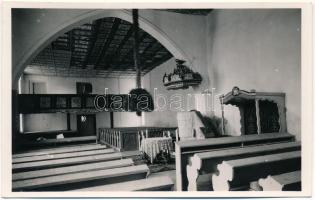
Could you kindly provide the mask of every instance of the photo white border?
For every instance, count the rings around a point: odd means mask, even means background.
[[[0,118],[1,124],[1,189],[3,197],[89,197],[185,197],[272,197],[307,197],[311,196],[313,171],[313,156],[312,152],[314,139],[312,135],[313,131],[313,95],[312,47],[313,43],[312,36],[313,27],[312,10],[312,5],[310,1],[264,1],[262,4],[261,1],[213,1],[209,0],[205,1],[182,1],[166,0],[154,2],[137,0],[139,1],[109,1],[96,0],[92,1],[65,0],[55,0],[53,3],[47,0],[27,0],[29,1],[18,0],[14,2],[6,0],[1,2],[1,73],[1,114]],[[61,8],[84,9],[126,9],[137,8],[141,9],[150,8],[210,8],[217,9],[224,8],[228,9],[253,8],[301,8],[301,25],[302,29],[301,46],[302,55],[301,72],[301,123],[302,161],[302,192],[257,192],[253,191],[247,192],[179,192],[176,191],[172,192],[11,192],[11,180],[12,176],[11,171],[12,167],[11,162],[11,130],[11,97],[12,93],[11,86],[11,72],[12,68],[11,59],[11,8]]]

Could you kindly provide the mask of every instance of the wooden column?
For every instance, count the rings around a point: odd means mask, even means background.
[[[260,118],[259,104],[259,100],[257,99],[255,99],[255,106],[256,114],[257,126],[257,130],[258,134],[261,134],[261,131]]]
[[[114,117],[113,114],[114,116],[113,112],[110,112],[110,128],[114,128]]]
[[[139,64],[140,64],[139,53],[139,36],[138,31],[139,27],[138,20],[138,9],[134,9],[132,10],[133,22],[133,54],[134,62],[136,73],[136,88],[141,88],[141,68]]]
[[[67,113],[67,130],[70,131],[71,129],[71,124],[70,113]]]
[[[224,116],[224,106],[223,101],[224,95],[222,95],[218,98],[220,99],[221,109],[221,123],[222,123],[221,127],[222,135],[225,135],[225,131]]]

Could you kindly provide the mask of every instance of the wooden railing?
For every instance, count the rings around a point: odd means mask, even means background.
[[[106,144],[120,151],[133,150],[139,150],[141,142],[144,136],[145,137],[161,137],[167,134],[168,135],[174,138],[176,137],[175,135],[175,131],[178,127],[123,127],[119,128],[99,128],[97,135],[97,140],[99,143]]]
[[[104,143],[111,146],[112,147],[117,148],[119,151],[122,147],[122,141],[121,132],[117,130],[108,128],[100,128],[99,131],[99,135],[98,133],[97,139],[100,143]]]

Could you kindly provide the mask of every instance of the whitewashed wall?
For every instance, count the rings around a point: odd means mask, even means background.
[[[233,86],[237,86],[248,91],[252,89],[263,92],[284,92],[286,95],[286,112],[288,132],[295,135],[300,139],[301,119],[301,49],[301,14],[299,9],[279,10],[261,9],[263,10],[215,10],[207,16],[207,66],[209,70],[209,75],[212,82],[212,86],[216,88],[218,93],[225,93],[230,92]],[[239,113],[235,112],[235,108],[227,108],[226,116],[229,121],[229,129],[230,134],[236,135],[240,133],[239,126]],[[217,112],[219,115],[219,100],[217,99],[216,104]]]
[[[80,78],[58,77],[49,76],[29,75],[24,75],[22,81],[22,93],[26,94],[30,92],[29,86],[34,82],[45,82],[47,89],[47,93],[52,94],[76,94],[76,82],[88,82],[92,84],[93,89],[92,93],[97,94],[104,94],[105,88],[108,88],[108,93],[117,94],[125,94],[129,93],[129,90],[135,86],[135,79],[101,78]],[[24,131],[33,131],[56,130],[64,130],[67,128],[66,119],[66,114],[58,113],[53,114],[28,114],[24,115]],[[121,126],[138,126],[141,122],[141,118],[137,117],[135,113],[114,112],[114,126],[118,127]],[[101,112],[96,114],[96,128],[103,127],[110,127],[110,117],[108,112]],[[77,122],[75,114],[71,114],[71,129],[76,131],[77,127]]]

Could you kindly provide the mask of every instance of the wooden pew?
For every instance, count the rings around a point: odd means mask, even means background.
[[[254,145],[266,143],[272,143],[292,141],[294,140],[294,136],[287,133],[266,133],[268,134],[252,135],[247,135],[232,137],[210,138],[208,139],[200,140],[180,141],[175,143],[176,163],[176,189],[179,191],[186,191],[187,189],[188,183],[186,171],[186,166],[189,162],[189,158],[194,154],[200,152],[208,151],[216,149],[225,148],[233,148],[245,146],[250,145]]]
[[[122,181],[133,180],[141,179],[146,177],[150,169],[145,165],[138,165],[136,166],[132,166],[110,169],[101,170],[86,172],[74,173],[54,176],[32,179],[28,180],[16,181],[12,183],[13,191],[30,191],[28,190],[37,191],[57,191],[61,190],[63,191],[75,189],[103,184],[109,184]]]
[[[293,151],[284,153],[267,155],[247,158],[225,161],[217,166],[218,170],[218,175],[214,174],[212,177],[212,183],[214,191],[224,191],[237,190],[240,188],[249,187],[249,182],[256,181],[260,178],[272,175],[289,172],[289,171],[300,170],[301,166],[301,151]]]
[[[235,159],[245,158],[247,157],[265,155],[269,154],[300,150],[301,148],[301,142],[289,142],[287,143],[269,144],[253,146],[248,146],[241,148],[232,149],[228,149],[198,153],[194,154],[190,159],[190,164],[187,165],[187,177],[189,182],[188,187],[188,191],[197,191],[197,180],[200,174],[216,173],[217,169],[217,165],[223,161]],[[209,191],[212,188],[208,188]]]
[[[31,162],[48,160],[52,160],[66,158],[71,158],[84,156],[95,155],[99,155],[111,153],[115,152],[114,149],[101,149],[99,150],[95,150],[78,152],[74,152],[59,154],[53,154],[43,155],[28,157],[17,158],[13,158],[12,162],[15,164],[18,163],[22,163]]]
[[[131,159],[123,159],[119,160],[115,160],[111,161],[94,163],[77,165],[73,166],[64,167],[60,167],[48,169],[31,171],[26,172],[14,173],[12,175],[12,179],[13,181],[29,179],[59,175],[63,174],[67,174],[79,172],[90,171],[104,169],[108,169],[121,167],[130,166],[134,164],[133,160]]]
[[[96,136],[82,136],[80,137],[73,137],[58,139],[49,139],[40,141],[24,143],[23,146],[30,147],[34,147],[51,146],[62,145],[66,145],[74,143],[76,144],[80,143],[84,143],[93,142],[97,143],[96,138],[97,140]]]
[[[113,184],[90,187],[79,189],[73,191],[172,191],[174,186],[174,183],[169,176],[163,176],[161,177],[155,177],[137,180],[135,181],[130,181],[118,183]]]
[[[13,173],[18,172],[36,170],[45,169],[64,166],[68,166],[73,165],[90,163],[94,162],[98,162],[114,160],[121,159],[122,155],[119,151],[118,153],[114,153],[101,155],[86,156],[71,158],[58,159],[54,160],[38,161],[34,162],[22,163],[13,164],[12,168],[13,172]]]
[[[258,183],[263,189],[263,191],[301,191],[301,171],[292,171],[294,172],[290,172],[282,174],[270,176],[270,174],[267,178],[261,179],[259,179]]]
[[[29,151],[23,153],[13,154],[13,159],[16,158],[29,157],[33,156],[37,156],[51,154],[67,153],[72,152],[76,152],[92,150],[104,149],[107,148],[106,145],[102,145],[91,144],[87,145],[80,145],[61,147],[46,149],[44,149]]]

